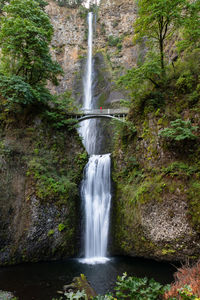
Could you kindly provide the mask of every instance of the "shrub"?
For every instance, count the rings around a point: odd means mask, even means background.
[[[1,74],[0,75],[0,94],[1,104],[2,108],[8,110],[6,111],[10,111],[15,110],[15,105],[18,104],[22,106],[33,104],[36,101],[40,101],[40,96],[36,89],[32,87],[29,83],[26,83],[22,77],[13,75],[11,76],[5,76]]]
[[[112,47],[113,47],[117,46],[120,42],[121,41],[120,37],[116,37],[111,35],[108,37],[108,45]]]
[[[178,79],[176,83],[177,88],[182,92],[192,91],[191,90],[194,84],[194,78],[190,72],[191,71],[187,71],[182,74],[181,75]]]
[[[118,299],[122,300],[123,299],[146,300],[146,299],[151,300],[158,299],[158,297],[164,293],[168,287],[168,286],[163,287],[160,283],[157,282],[153,279],[143,278],[131,277],[127,277],[127,273],[124,273],[122,277],[118,277],[118,281],[116,282],[117,286],[115,289],[117,298]]]
[[[76,128],[78,127],[77,120],[68,117],[70,113],[78,111],[78,107],[74,104],[74,100],[75,99],[71,98],[71,94],[69,91],[65,91],[64,93],[58,96],[54,96],[52,99],[51,103],[51,107],[48,107],[44,113],[44,116],[51,125],[53,127],[56,129],[64,128],[64,127],[68,129],[68,131],[72,131]]]
[[[180,298],[184,300],[189,299],[199,299],[200,295],[200,260],[197,264],[192,267],[184,267],[180,268],[174,276],[175,278],[175,283],[172,284],[170,289],[168,290],[170,291],[166,291],[164,295],[164,299],[180,299],[179,295],[180,296],[182,297]]]
[[[176,119],[175,121],[170,122],[171,128],[166,128],[162,130],[159,134],[160,136],[169,141],[178,141],[193,140],[197,139],[197,136],[192,133],[195,131],[197,131],[198,127],[199,126],[192,126],[191,121],[184,121],[180,119]]]

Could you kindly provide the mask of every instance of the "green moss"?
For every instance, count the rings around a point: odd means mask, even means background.
[[[199,180],[197,181],[191,182],[190,186],[188,190],[189,209],[189,213],[191,217],[191,220],[192,224],[199,233],[200,231],[200,182]]]
[[[162,252],[163,256],[164,255],[174,254],[176,251],[177,250],[171,249],[163,249]]]
[[[58,226],[58,230],[61,232],[66,229],[66,226],[62,223],[61,222]]]
[[[49,229],[48,236],[53,236],[55,232],[52,228],[50,231]]]
[[[87,160],[87,156],[86,152],[77,152],[76,156],[73,154],[73,145],[67,154],[66,151],[68,147],[64,132],[57,133],[53,137],[49,135],[51,132],[47,132],[45,136],[40,134],[37,138],[34,147],[32,157],[27,161],[28,165],[28,169],[26,175],[33,180],[35,187],[35,193],[37,197],[43,201],[53,201],[59,205],[72,201],[79,196],[79,184],[82,176],[82,172]],[[43,139],[48,143],[43,144]]]

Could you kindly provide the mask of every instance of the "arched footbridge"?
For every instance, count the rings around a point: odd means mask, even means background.
[[[120,108],[116,109],[84,109],[80,111],[67,114],[70,118],[74,118],[79,122],[81,122],[88,119],[99,118],[106,118],[113,119],[121,121],[125,121],[125,117],[126,117],[129,111],[129,108]]]

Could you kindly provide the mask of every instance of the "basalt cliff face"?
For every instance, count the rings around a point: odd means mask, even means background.
[[[139,121],[136,126],[137,133],[133,133],[129,130],[122,130],[118,137],[113,155],[113,178],[115,185],[115,195],[113,201],[113,220],[112,233],[113,237],[112,251],[119,254],[144,257],[157,259],[179,261],[177,260],[187,261],[187,259],[195,260],[199,258],[200,248],[200,233],[199,228],[200,220],[199,215],[200,211],[199,200],[199,169],[198,164],[199,142],[193,142],[192,148],[188,152],[183,144],[179,143],[170,149],[166,147],[159,133],[164,128],[168,126],[170,117],[167,112],[169,105],[164,112],[154,112],[148,114]],[[199,114],[186,110],[182,112],[183,119],[185,114],[195,122],[193,123],[199,126]]]
[[[112,104],[116,106],[120,99],[125,98],[125,93],[118,90],[113,80],[126,69],[136,64],[139,56],[138,46],[134,46],[132,42],[133,24],[136,17],[136,7],[132,1],[127,0],[122,2],[117,0],[113,1],[102,0],[100,5],[97,10],[94,25],[94,66],[95,70],[94,87],[94,95],[97,104],[105,107]],[[54,28],[54,36],[51,47],[53,55],[62,66],[65,73],[61,80],[60,85],[52,91],[60,93],[70,89],[79,103],[82,103],[82,78],[87,52],[87,11],[82,6],[75,8],[59,7],[54,0],[48,2],[46,10],[50,17]],[[140,55],[143,55],[141,50]]]
[[[73,256],[77,254],[79,248],[80,226],[79,210],[80,206],[79,195],[79,187],[82,176],[83,168],[87,160],[87,155],[86,155],[76,132],[69,132],[63,129],[58,131],[49,126],[45,121],[37,117],[29,121],[21,119],[6,128],[1,125],[0,130],[1,141],[0,146],[0,212],[1,216],[0,225],[0,265],[11,264],[30,261],[36,261]]]

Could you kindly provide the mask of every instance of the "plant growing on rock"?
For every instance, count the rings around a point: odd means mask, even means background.
[[[145,0],[139,0],[138,3],[139,8],[138,13],[138,17],[134,25],[135,30],[135,34],[134,41],[143,40],[143,38],[147,38],[149,42],[153,42],[156,47],[158,48],[160,60],[160,63],[162,71],[162,75],[165,75],[165,60],[164,62],[165,54],[165,42],[167,39],[172,37],[184,16],[183,11],[186,5],[187,1],[185,0],[173,0],[175,1],[167,0],[155,0],[151,1]]]
[[[171,127],[163,129],[159,134],[162,137],[169,143],[174,142],[189,141],[193,141],[197,139],[198,138],[193,132],[197,131],[198,127],[199,126],[192,126],[191,121],[184,121],[180,119],[177,119],[177,120],[170,122]]]

